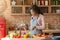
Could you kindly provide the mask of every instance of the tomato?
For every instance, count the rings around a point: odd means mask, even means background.
[[[42,34],[37,34],[38,37],[42,37]]]
[[[21,38],[20,34],[19,36],[18,34],[17,38]]]
[[[13,36],[13,38],[16,38],[16,36]]]

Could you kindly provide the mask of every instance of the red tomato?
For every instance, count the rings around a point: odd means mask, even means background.
[[[16,36],[13,36],[13,38],[16,38]]]
[[[21,38],[20,34],[19,36],[18,34],[17,38]]]
[[[39,37],[40,37],[43,35],[41,34],[36,35]]]

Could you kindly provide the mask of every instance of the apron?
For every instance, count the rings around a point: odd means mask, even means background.
[[[30,23],[30,34],[33,34],[31,35],[36,34],[40,34],[41,32],[41,31],[36,29],[32,30],[33,27],[37,25],[38,21],[38,19],[33,17],[32,16]]]

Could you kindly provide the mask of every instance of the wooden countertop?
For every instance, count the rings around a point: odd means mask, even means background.
[[[3,38],[0,40],[45,40],[45,38]]]
[[[47,29],[49,30],[42,30],[43,33],[52,33],[50,32],[55,33],[60,33],[60,30],[51,30]],[[11,33],[12,32],[16,32],[14,31],[8,31]],[[18,30],[18,32],[19,32],[19,31]]]
[[[60,30],[42,30],[42,32],[47,33],[52,33],[50,32],[55,33],[60,33]]]

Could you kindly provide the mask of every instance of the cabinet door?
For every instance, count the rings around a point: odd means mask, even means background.
[[[22,7],[12,7],[12,13],[22,13]]]
[[[50,0],[50,4],[53,5],[60,5],[60,0]]]
[[[28,13],[30,14],[29,7],[25,7],[25,13],[29,14]]]
[[[48,13],[48,7],[40,7],[40,10],[44,13]]]
[[[51,9],[51,13],[60,13],[60,7],[52,7]]]

